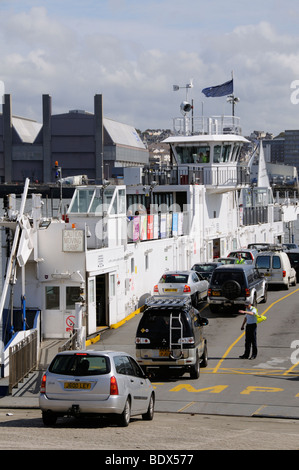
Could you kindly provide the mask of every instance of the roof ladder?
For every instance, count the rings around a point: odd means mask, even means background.
[[[170,357],[177,359],[180,357],[183,357],[183,346],[182,342],[174,342],[173,336],[176,331],[179,330],[180,336],[179,334],[179,338],[183,339],[183,324],[181,318],[181,313],[177,314],[171,313],[170,316]],[[173,346],[180,346],[180,348],[174,350]]]

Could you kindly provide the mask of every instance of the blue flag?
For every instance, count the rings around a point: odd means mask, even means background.
[[[228,95],[233,93],[233,79],[231,80],[226,82],[220,85],[206,88],[202,89],[202,93],[204,93],[206,97],[219,97]]]

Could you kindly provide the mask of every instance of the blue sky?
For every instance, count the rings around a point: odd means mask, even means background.
[[[241,98],[235,113],[240,116],[244,135],[258,129],[276,133],[288,129],[299,128],[299,105],[291,101],[292,83],[299,78],[299,0],[250,0],[208,0],[84,0],[0,0],[0,52],[1,56],[0,79],[4,84],[6,93],[12,94],[13,113],[41,121],[43,93],[51,94],[54,113],[66,112],[71,109],[85,109],[93,112],[93,98],[96,93],[103,93],[105,116],[130,124],[141,130],[149,128],[172,128],[172,118],[179,115],[180,102],[185,99],[185,91],[173,92],[172,84],[183,86],[192,78],[194,87],[189,95],[194,101],[194,113],[200,115],[203,107],[204,115],[229,114],[231,109],[225,98],[207,98],[200,92],[203,88],[219,84],[230,79],[233,70],[235,95]]]

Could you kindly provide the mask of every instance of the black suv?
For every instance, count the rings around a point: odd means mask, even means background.
[[[230,307],[232,311],[237,311],[241,308],[248,302],[255,306],[258,302],[267,302],[267,291],[268,285],[266,280],[253,265],[241,264],[242,265],[234,264],[232,265],[224,265],[215,269],[212,275],[208,291],[208,302],[212,313],[217,313],[222,307]]]
[[[190,298],[184,297],[175,297],[153,296],[147,299],[144,312],[137,329],[136,336],[136,359],[139,364],[146,373],[148,368],[154,372],[158,370],[163,371],[175,369],[182,373],[189,370],[191,379],[198,379],[200,372],[200,367],[206,367],[208,362],[207,353],[207,342],[203,335],[203,326],[208,324],[208,319],[201,317],[199,313],[191,304]]]

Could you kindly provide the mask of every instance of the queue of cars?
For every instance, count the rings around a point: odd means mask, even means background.
[[[177,374],[190,373],[190,379],[198,379],[201,367],[206,367],[208,363],[208,352],[207,341],[204,335],[204,326],[208,325],[208,319],[201,316],[197,308],[201,300],[207,299],[212,313],[216,313],[226,307],[231,312],[237,311],[249,302],[254,305],[260,302],[267,302],[268,284],[280,284],[288,289],[291,284],[295,285],[299,274],[299,249],[278,248],[263,244],[246,249],[232,251],[227,258],[220,258],[210,263],[195,263],[190,271],[176,271],[164,273],[154,288],[154,295],[148,298],[136,332],[135,345],[135,353],[136,359],[127,353],[115,351],[67,351],[58,353],[43,376],[41,385],[39,403],[42,413],[42,418],[45,425],[54,425],[59,416],[114,416],[119,426],[128,426],[132,415],[141,415],[144,420],[152,420],[154,415],[155,391],[147,374],[171,372]],[[241,253],[242,261],[237,257]]]

